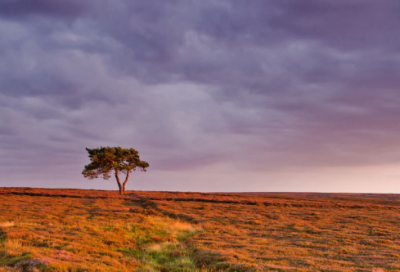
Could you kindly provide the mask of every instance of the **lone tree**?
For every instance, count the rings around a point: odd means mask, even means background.
[[[142,171],[146,171],[146,168],[149,167],[149,163],[145,161],[141,161],[139,157],[138,151],[132,148],[128,149],[124,149],[120,147],[101,147],[96,149],[91,149],[85,148],[88,152],[91,163],[85,166],[85,168],[82,173],[85,178],[92,179],[102,177],[107,180],[111,177],[110,173],[114,170],[115,177],[117,181],[119,189],[120,194],[125,194],[125,186],[128,180],[130,172],[140,169]],[[126,175],[125,181],[121,184],[119,177],[119,172],[125,173]]]

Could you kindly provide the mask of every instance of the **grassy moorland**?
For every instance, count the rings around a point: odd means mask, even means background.
[[[216,194],[130,191],[124,196],[119,196],[116,192],[87,190],[61,190],[18,188],[0,188],[0,271],[376,271],[400,271],[400,198],[394,195],[380,196],[345,195],[267,194]]]

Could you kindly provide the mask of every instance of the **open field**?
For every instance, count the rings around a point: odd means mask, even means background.
[[[302,194],[219,194],[131,191],[120,197],[116,192],[88,190],[63,190],[16,188],[0,188],[0,271],[376,271],[400,271],[400,199],[396,195],[378,196],[347,194],[312,195]]]

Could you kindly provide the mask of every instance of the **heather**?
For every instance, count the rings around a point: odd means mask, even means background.
[[[229,194],[129,191],[121,197],[117,192],[88,190],[9,188],[0,188],[0,271],[377,271],[400,271],[400,261],[399,199],[396,195],[296,194]]]

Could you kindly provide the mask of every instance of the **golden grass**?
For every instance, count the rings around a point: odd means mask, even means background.
[[[272,196],[258,195],[212,194],[169,192],[130,192],[125,196],[120,197],[114,192],[101,191],[29,189],[25,188],[0,188],[0,271],[35,271],[124,271],[198,271],[202,269],[206,271],[374,271],[400,271],[400,212],[398,199],[392,196],[388,199],[369,199],[331,195],[327,198],[277,195]]]

